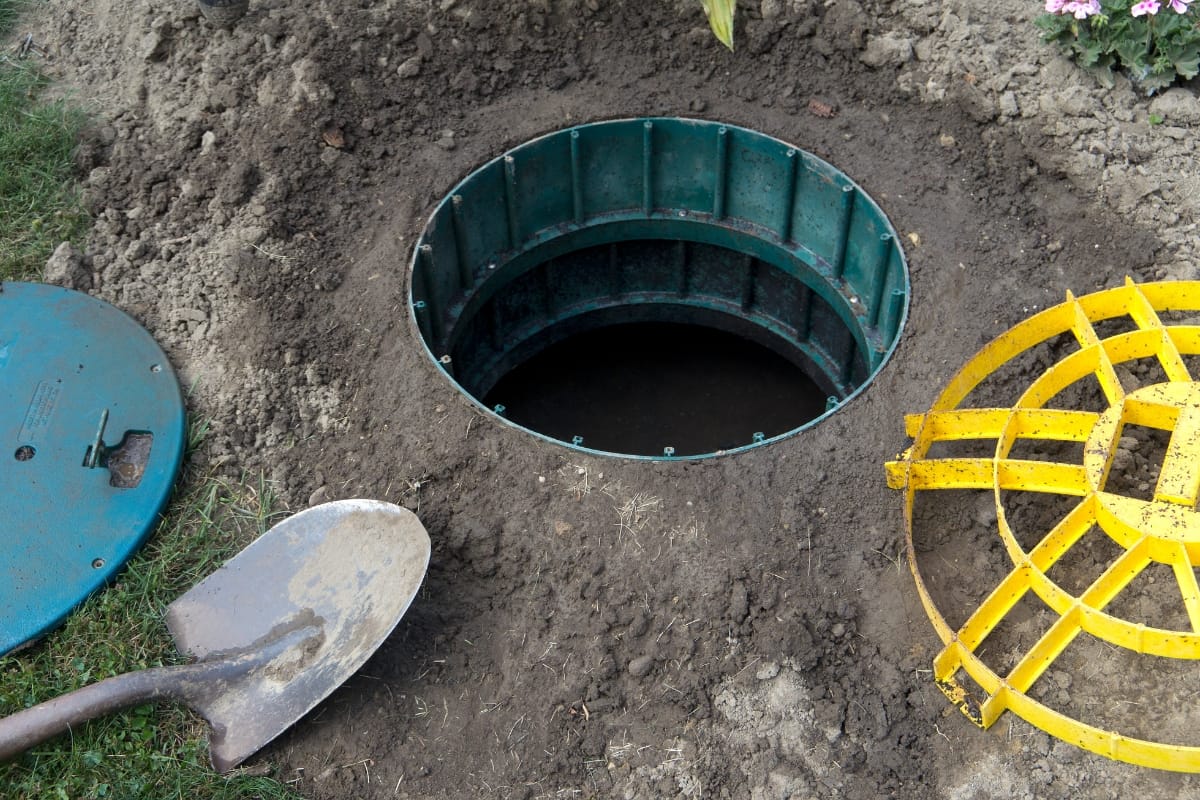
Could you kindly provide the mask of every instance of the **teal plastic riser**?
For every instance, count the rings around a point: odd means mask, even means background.
[[[710,325],[747,336],[791,359],[832,396],[844,401],[862,388],[890,357],[906,319],[910,284],[898,236],[878,206],[854,182],[818,157],[751,130],[705,121],[655,117],[597,123],[541,136],[486,164],[463,180],[436,208],[414,251],[410,286],[413,318],[431,358],[477,403],[503,374],[553,342],[584,330],[621,321],[670,320]]]

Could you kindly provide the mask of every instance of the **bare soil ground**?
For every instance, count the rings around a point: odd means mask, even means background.
[[[257,758],[309,798],[392,797],[983,798],[1181,797],[1200,789],[1194,779],[1111,762],[1057,741],[1010,715],[983,733],[946,703],[927,673],[938,644],[902,563],[902,498],[886,488],[882,464],[905,446],[901,413],[922,411],[953,372],[983,344],[1033,311],[1124,279],[1195,278],[1195,224],[1200,195],[1192,134],[1200,104],[1187,86],[1150,100],[1124,84],[1105,93],[1035,39],[1036,1],[752,0],[742,6],[736,54],[713,41],[697,3],[586,0],[385,0],[370,2],[256,0],[233,31],[213,30],[188,2],[49,0],[25,28],[58,54],[52,68],[98,115],[78,158],[96,223],[84,253],[59,253],[47,277],[94,293],[135,315],[167,349],[188,388],[191,413],[211,421],[201,458],[232,473],[265,469],[292,507],[345,496],[386,498],[417,510],[435,543],[428,581],[399,629],[359,675]],[[767,449],[696,463],[647,463],[589,457],[531,439],[479,413],[425,360],[405,308],[409,251],[434,204],[473,167],[536,135],[576,123],[642,114],[700,116],[754,128],[820,155],[863,185],[902,233],[912,274],[912,313],[898,353],[868,391],[819,426]],[[970,564],[988,553],[964,551],[951,579],[975,587]],[[934,527],[978,512],[932,508]],[[810,100],[835,108],[836,116],[811,113]]]

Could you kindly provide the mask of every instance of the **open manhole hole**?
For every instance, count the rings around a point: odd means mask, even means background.
[[[410,303],[423,343],[437,366],[481,409],[540,437],[600,454],[650,458],[691,458],[739,451],[782,439],[812,425],[861,391],[890,357],[906,318],[909,290],[906,262],[896,233],[876,203],[843,173],[811,154],[751,130],[704,121],[660,118],[601,122],[552,133],[521,145],[470,174],[437,206],[414,251]]]

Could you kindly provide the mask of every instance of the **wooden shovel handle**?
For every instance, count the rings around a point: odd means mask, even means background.
[[[133,706],[164,700],[182,702],[193,707],[224,679],[235,678],[260,665],[268,654],[260,651],[249,655],[171,667],[159,667],[117,675],[21,711],[0,720],[0,764],[11,759],[32,747],[91,719]]]

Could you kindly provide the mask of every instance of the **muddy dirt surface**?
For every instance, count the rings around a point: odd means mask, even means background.
[[[1105,93],[1035,38],[1036,2],[752,0],[741,7],[736,54],[712,40],[697,4],[606,0],[388,0],[358,3],[257,0],[232,32],[211,28],[187,2],[49,0],[25,26],[59,55],[51,67],[98,115],[77,157],[96,225],[83,252],[59,251],[46,277],[93,293],[130,312],[159,339],[180,371],[193,415],[209,421],[209,435],[195,458],[229,474],[265,470],[293,510],[324,499],[360,496],[393,500],[417,511],[434,541],[428,580],[399,629],[359,675],[255,759],[309,798],[562,797],[811,798],[1059,798],[1188,795],[1196,780],[1108,761],[1051,738],[1010,714],[984,733],[948,705],[929,677],[938,644],[903,564],[902,497],[885,486],[883,463],[906,446],[901,414],[925,410],[942,385],[982,344],[1034,311],[1124,279],[1193,278],[1200,176],[1193,159],[1200,104],[1188,86],[1146,99],[1125,83]],[[695,463],[650,463],[593,457],[537,441],[476,411],[425,358],[406,312],[409,251],[434,204],[471,169],[531,137],[572,124],[642,114],[705,117],[757,129],[823,157],[863,185],[902,234],[912,275],[911,315],[898,352],[869,390],[817,427],[766,449]],[[932,500],[932,527],[970,524],[988,511]],[[996,552],[966,548],[948,580],[985,592],[967,565]]]

